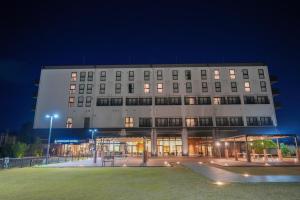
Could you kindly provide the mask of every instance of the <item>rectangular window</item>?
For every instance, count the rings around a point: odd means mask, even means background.
[[[144,86],[144,93],[146,94],[150,93],[150,84],[149,83],[145,83]]]
[[[155,118],[155,126],[158,127],[168,127],[168,118]]]
[[[125,127],[129,128],[134,126],[134,121],[133,117],[125,117]]]
[[[69,107],[71,107],[75,106],[75,97],[69,97],[69,99],[68,103]]]
[[[162,70],[157,70],[157,80],[163,80],[163,74]]]
[[[214,70],[214,78],[215,80],[219,80],[220,78],[220,71],[218,70]]]
[[[199,120],[199,126],[213,126],[213,124],[212,117],[200,117]]]
[[[92,89],[93,85],[91,84],[87,84],[87,94],[92,94]]]
[[[183,98],[185,99],[185,105],[196,105],[197,103],[196,97],[187,97]]]
[[[168,100],[169,105],[181,105],[181,97],[169,97]]]
[[[115,94],[120,94],[121,92],[121,83],[115,83]]]
[[[86,76],[86,72],[80,72],[80,81],[83,82],[85,81]]]
[[[229,71],[231,81],[232,80],[236,79],[236,74],[234,69],[230,69]]]
[[[244,84],[245,92],[250,92],[251,90],[250,86],[250,82],[245,82]]]
[[[228,118],[226,117],[216,117],[216,126],[229,126]]]
[[[256,100],[257,104],[269,104],[270,103],[269,100],[268,96],[257,96],[257,102]]]
[[[90,71],[88,73],[88,81],[93,81],[93,73],[94,72]]]
[[[229,120],[230,126],[243,126],[244,125],[243,122],[243,118],[241,117],[229,117]]]
[[[109,98],[97,98],[96,106],[109,106],[110,104]]]
[[[231,96],[227,97],[227,104],[241,104],[241,101],[239,96]]]
[[[191,70],[185,70],[185,79],[187,80],[191,80]]]
[[[231,82],[231,91],[233,92],[237,92],[237,82]]]
[[[198,97],[198,104],[201,105],[211,105],[211,98],[209,97]]]
[[[260,117],[260,125],[263,126],[272,126],[273,124],[271,117]]]
[[[85,84],[79,84],[79,94],[84,94]]]
[[[259,126],[258,118],[256,117],[246,117],[247,122],[247,126]]]
[[[244,96],[244,104],[256,104],[257,102],[256,103],[256,98],[253,96]]]
[[[126,98],[126,105],[129,106],[134,106],[139,105],[139,99],[137,98]]]
[[[159,93],[163,93],[163,83],[158,83],[157,86],[157,92]]]
[[[217,105],[222,105],[227,104],[226,99],[225,97],[214,97],[214,104]]]
[[[150,79],[150,71],[144,71],[144,81],[149,81]]]
[[[259,80],[260,79],[264,79],[265,78],[264,71],[263,69],[258,69]]]
[[[173,93],[179,93],[179,83],[175,82],[173,84]]]
[[[121,81],[121,71],[116,71],[116,81]]]
[[[110,101],[110,105],[113,106],[122,106],[123,104],[123,99],[121,98],[111,98]]]
[[[203,80],[207,80],[207,74],[206,70],[201,70],[201,79]]]
[[[139,127],[152,127],[152,118],[139,118]]]
[[[208,92],[208,87],[207,82],[202,82],[202,92]]]
[[[186,82],[186,93],[192,93],[192,83],[190,82]]]
[[[129,71],[129,75],[128,80],[130,81],[134,81],[134,71]]]
[[[77,106],[79,107],[83,107],[84,97],[85,96],[80,96],[79,95],[78,100]]]
[[[100,89],[99,93],[101,94],[105,94],[105,84],[103,83],[100,84]]]
[[[178,80],[178,70],[172,70],[172,79],[174,80]]]
[[[72,72],[71,75],[71,81],[77,81],[77,72]]]
[[[86,102],[85,106],[87,107],[91,107],[92,99],[92,97],[91,96],[87,96],[86,98]]]
[[[217,92],[221,92],[221,82],[215,82],[215,91]]]
[[[68,117],[66,123],[66,128],[72,128],[73,122],[73,121],[71,117]]]
[[[152,105],[152,98],[150,97],[148,98],[139,98],[139,105]]]
[[[267,92],[266,81],[260,81],[261,92]]]
[[[71,94],[75,94],[76,92],[76,84],[70,84],[70,89],[69,93]]]
[[[242,72],[243,75],[243,79],[249,79],[248,69],[243,69]]]
[[[101,71],[100,74],[100,81],[106,81],[106,71]]]
[[[169,98],[167,97],[155,97],[155,105],[169,105]]]
[[[169,118],[169,127],[181,127],[182,125],[182,118]]]
[[[128,86],[128,93],[134,93],[134,83],[129,83]]]
[[[186,127],[193,127],[198,126],[198,119],[196,118],[187,118],[185,119],[186,121]]]

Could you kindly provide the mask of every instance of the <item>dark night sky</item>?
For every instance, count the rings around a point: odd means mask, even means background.
[[[1,90],[0,131],[9,128],[15,131],[25,122],[34,120],[31,106],[34,102],[31,95],[36,89],[33,85],[33,80],[39,78],[40,66],[45,65],[76,64],[96,64],[161,63],[252,62],[260,61],[268,64],[272,74],[278,75],[280,82],[274,85],[281,90],[281,94],[277,99],[283,104],[283,108],[277,112],[279,127],[282,132],[299,133],[300,103],[299,83],[300,33],[299,6],[291,1],[242,1],[196,1],[183,1],[179,4],[174,1],[162,3],[146,3],[142,1],[133,2],[127,1],[106,1],[95,3],[84,1],[80,3],[57,1],[49,1],[52,3],[42,3],[28,0],[24,3],[18,2],[7,4],[1,3],[0,10],[0,84]]]

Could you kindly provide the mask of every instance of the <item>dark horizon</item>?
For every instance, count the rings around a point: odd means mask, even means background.
[[[288,1],[283,3],[271,1],[217,2],[188,2],[184,4],[174,1],[170,2],[152,3],[140,2],[132,4],[125,2],[114,3],[112,2],[82,3],[62,1],[58,3],[28,1],[17,3],[3,3],[0,14],[0,24],[2,28],[0,35],[0,66],[2,70],[0,77],[0,85],[2,92],[0,133],[6,129],[17,130],[27,121],[33,121],[34,113],[30,111],[33,103],[32,95],[36,90],[33,81],[39,78],[40,69],[42,65],[103,64],[127,64],[156,63],[169,64],[196,63],[263,62],[269,66],[270,75],[278,75],[279,82],[274,84],[274,88],[279,88],[281,93],[275,100],[283,104],[283,108],[277,111],[278,129],[283,133],[300,133],[299,121],[300,115],[300,95],[298,91],[300,69],[298,68],[300,55],[299,46],[300,25],[297,2]]]

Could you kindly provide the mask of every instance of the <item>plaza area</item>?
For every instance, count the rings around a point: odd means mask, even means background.
[[[173,199],[209,199],[252,199],[262,199],[266,200],[287,199],[299,199],[300,193],[300,183],[231,183],[219,184],[188,168],[179,165],[172,167],[110,167],[102,168],[98,167],[68,168],[30,168],[3,170],[0,171],[0,199],[11,200],[51,200],[55,199],[59,200],[66,199],[78,200],[87,199],[92,200],[101,199],[108,200],[112,199],[116,200],[121,199],[160,199],[164,200]]]

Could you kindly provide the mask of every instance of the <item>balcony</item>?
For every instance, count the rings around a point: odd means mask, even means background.
[[[279,102],[274,102],[274,106],[276,110],[279,109],[283,108],[282,107],[282,104]]]
[[[278,88],[272,88],[272,93],[273,97],[276,96],[277,96],[281,93],[280,92]]]
[[[270,80],[271,84],[277,83],[278,81],[278,77],[274,75],[270,75]]]

